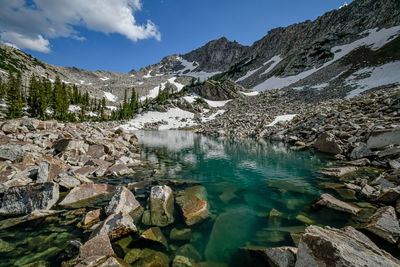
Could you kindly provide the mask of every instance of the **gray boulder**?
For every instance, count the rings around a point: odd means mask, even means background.
[[[286,247],[264,248],[259,248],[245,247],[239,249],[239,254],[245,266],[261,266],[284,267],[294,267],[296,262],[297,248],[293,247]]]
[[[316,203],[316,205],[323,206],[324,206],[331,209],[339,211],[356,215],[358,213],[363,209],[357,207],[353,205],[339,200],[333,197],[332,195],[328,194],[322,194],[319,199]]]
[[[323,228],[316,226],[308,226],[300,240],[297,255],[296,267],[324,266],[345,266],[349,267],[382,266],[392,267],[399,266],[400,261],[383,250],[379,249],[370,239],[360,232],[351,227],[347,227],[341,230],[329,227]]]
[[[162,227],[166,226],[174,222],[174,199],[173,192],[171,188],[165,185],[161,186],[154,186],[151,188],[150,199],[150,208],[151,224]]]
[[[371,217],[368,226],[366,226],[366,229],[371,232],[391,243],[394,244],[396,243],[400,236],[400,228],[399,223],[397,219],[396,213],[394,208],[390,206],[386,206],[378,209]]]
[[[336,140],[335,136],[332,134],[325,132],[320,135],[317,139],[313,145],[318,151],[331,154],[340,154],[342,153],[342,149]]]
[[[18,215],[31,213],[32,211],[39,210],[48,210],[58,201],[59,197],[59,186],[55,183],[49,182],[47,183],[31,185],[20,187],[12,187],[7,190],[4,195],[2,205],[0,209],[0,214],[9,215]]]
[[[135,210],[141,208],[140,204],[136,199],[134,195],[130,190],[123,186],[119,187],[118,187],[116,191],[108,205],[105,209],[106,214],[109,215],[121,212],[126,215]]]
[[[391,144],[398,145],[400,145],[400,128],[398,128],[391,130],[377,131],[373,133],[372,133],[367,142],[367,147],[370,149],[379,148],[384,147]]]
[[[121,211],[120,213],[109,215],[92,233],[90,238],[101,235],[107,235],[112,240],[116,239],[121,237],[132,233],[137,232],[137,229],[133,222],[132,217],[128,215],[124,215]]]

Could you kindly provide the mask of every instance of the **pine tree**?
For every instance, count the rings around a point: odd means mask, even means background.
[[[18,118],[22,116],[22,104],[21,83],[22,85],[21,79],[21,75],[19,74],[18,73],[16,78],[13,73],[9,70],[9,78],[7,94],[7,104],[8,108],[7,111],[7,117],[10,118]]]
[[[131,97],[129,107],[129,118],[133,118],[134,117],[137,106],[137,94],[134,88],[133,88],[131,93]]]
[[[28,91],[28,98],[27,100],[29,109],[28,110],[32,118],[33,117],[38,117],[39,113],[40,105],[40,90],[39,92],[40,81],[37,81],[37,80],[34,74],[31,78],[30,81]]]

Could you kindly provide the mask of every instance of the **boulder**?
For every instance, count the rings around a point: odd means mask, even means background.
[[[54,180],[54,182],[57,182],[60,186],[65,188],[67,189],[71,189],[79,186],[80,184],[81,186],[81,181],[74,177],[67,174],[59,174]]]
[[[33,211],[38,210],[48,210],[58,201],[59,197],[59,187],[57,184],[50,182],[47,183],[31,185],[20,187],[12,187],[6,190],[4,194],[2,205],[0,209],[0,214],[9,215],[14,215],[27,214]]]
[[[206,189],[202,186],[193,186],[186,189],[182,191],[179,191],[176,200],[177,203],[181,209],[187,225],[191,226],[199,223],[210,217],[210,213],[208,209],[207,194]]]
[[[106,173],[107,175],[116,176],[122,176],[127,175],[133,173],[133,172],[127,165],[123,164],[114,164],[113,166],[109,167]]]
[[[24,118],[21,122],[21,126],[25,126],[28,130],[33,131],[35,131],[38,127],[40,123],[40,121],[36,119],[32,118]]]
[[[385,203],[395,203],[400,197],[400,186],[398,186],[394,188],[387,188],[382,190],[382,191],[375,200],[375,201]]]
[[[186,257],[184,256],[178,255],[176,256],[175,256],[173,260],[172,267],[193,267],[197,266],[194,260]]]
[[[20,145],[12,144],[6,144],[0,146],[0,161],[4,161],[8,160],[12,162],[18,161],[21,160],[26,153],[22,148]]]
[[[123,186],[119,186],[116,191],[108,205],[105,209],[106,214],[109,215],[116,213],[122,212],[125,215],[130,213],[135,210],[140,209],[141,207],[140,203],[137,201],[134,195],[130,190]]]
[[[101,235],[107,235],[112,240],[116,239],[129,234],[137,232],[137,229],[133,222],[132,217],[128,215],[124,215],[121,211],[120,213],[109,215],[92,233],[90,238]]]
[[[72,205],[77,204],[80,202],[85,201],[108,194],[112,193],[116,189],[112,186],[107,184],[84,184],[79,186],[72,189],[68,194],[59,204],[59,205],[64,206],[68,206]]]
[[[313,147],[317,149],[318,151],[331,154],[340,154],[342,153],[342,149],[336,140],[334,135],[326,132],[320,135],[316,140],[313,145]]]
[[[371,217],[369,224],[364,228],[371,232],[391,243],[394,244],[396,243],[400,236],[400,228],[399,223],[397,219],[396,213],[394,208],[390,206],[386,206],[378,209]]]
[[[79,154],[81,153],[86,154],[87,150],[88,150],[88,146],[83,140],[67,139],[59,139],[61,140],[57,140],[53,145],[54,150],[59,153],[64,152],[73,152]]]
[[[90,145],[88,149],[87,155],[94,159],[104,159],[106,155],[103,145],[99,145],[95,144],[94,145]]]
[[[400,261],[383,250],[379,249],[370,239],[360,232],[351,227],[347,227],[341,230],[329,227],[323,228],[316,226],[308,226],[300,240],[297,255],[296,267],[325,266],[344,266],[353,267],[376,266],[399,266]]]
[[[51,181],[50,176],[50,163],[46,161],[42,161],[39,165],[38,174],[37,173],[37,178],[36,182],[41,183],[47,182]]]
[[[105,175],[108,169],[112,164],[113,163],[99,159],[92,159],[85,163],[87,164],[84,165],[91,166],[96,166],[97,168],[98,169],[94,172],[94,176],[99,177],[101,177]]]
[[[165,185],[161,186],[152,186],[150,194],[150,214],[151,224],[162,227],[166,226],[174,222],[174,199],[173,192],[171,188]]]
[[[81,175],[85,177],[92,177],[93,175],[99,168],[98,166],[91,166],[85,165],[80,168],[73,171],[74,174],[77,175]]]
[[[372,133],[369,138],[367,142],[367,148],[370,149],[381,148],[392,144],[396,145],[400,145],[400,128],[395,128],[397,129],[389,130],[377,131]]]
[[[18,120],[8,120],[1,125],[1,129],[4,133],[9,134],[19,133],[20,132],[19,128],[21,125],[20,121]]]
[[[158,243],[162,245],[167,249],[168,249],[168,245],[167,241],[160,228],[158,227],[151,227],[141,234],[140,238],[146,240],[147,240]]]
[[[165,254],[161,252],[155,251],[147,248],[143,249],[134,248],[127,253],[124,258],[124,261],[133,266],[150,266],[165,267],[169,267],[169,257]]]
[[[322,194],[319,199],[316,203],[316,205],[322,206],[335,210],[347,213],[353,214],[355,215],[359,213],[362,209],[356,206],[339,200],[333,197],[332,195],[328,194]]]
[[[173,240],[190,240],[192,235],[192,232],[190,228],[181,229],[173,228],[170,233],[170,239]]]
[[[91,224],[99,220],[100,218],[101,213],[101,209],[97,209],[95,210],[89,211],[84,217],[82,221],[82,224],[85,225]]]
[[[286,247],[264,248],[259,248],[245,247],[239,249],[239,254],[243,263],[242,266],[262,266],[285,267],[294,267],[296,260],[297,248],[293,247]]]
[[[319,171],[318,172],[324,175],[333,177],[340,178],[346,175],[356,172],[358,169],[358,167],[352,166],[347,166],[345,167],[329,168],[325,168]]]
[[[100,235],[91,239],[85,243],[85,244],[80,247],[80,258],[86,259],[87,258],[95,256],[111,256],[114,254],[109,237],[106,235]]]

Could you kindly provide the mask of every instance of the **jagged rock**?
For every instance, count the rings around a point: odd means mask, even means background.
[[[243,248],[240,248],[239,251],[242,260],[246,266],[263,266],[286,267],[294,267],[296,260],[297,248],[293,247],[287,247],[265,248],[258,248],[247,247]]]
[[[134,266],[150,266],[165,267],[169,267],[169,257],[163,253],[149,249],[146,248],[142,250],[140,249],[134,248],[127,253],[124,258],[124,261]]]
[[[191,226],[199,223],[210,217],[210,213],[208,210],[207,194],[206,189],[202,186],[193,186],[195,187],[190,187],[182,191],[178,192],[178,197],[177,195],[176,201],[180,207],[182,211],[185,218],[185,221],[188,226]]]
[[[80,175],[86,177],[94,176],[92,175],[100,168],[97,166],[93,166],[85,165],[80,168],[73,171],[73,174],[78,175]]]
[[[37,180],[35,180],[39,183],[50,182],[51,179],[49,179],[50,177],[50,163],[46,161],[42,161],[39,165],[39,171],[38,169]]]
[[[114,254],[109,237],[106,235],[100,235],[93,238],[88,241],[83,245],[80,248],[80,258],[85,259],[95,256],[111,256]]]
[[[60,186],[65,188],[67,189],[71,189],[77,187],[81,185],[81,181],[73,176],[71,176],[67,174],[59,174],[54,180],[54,182],[57,182]]]
[[[394,208],[390,206],[386,206],[378,209],[371,217],[369,224],[364,228],[369,231],[379,236],[389,242],[395,244],[400,236],[400,228],[399,223],[397,219],[396,213]]]
[[[347,213],[353,214],[355,215],[361,211],[361,209],[355,206],[345,202],[339,200],[335,198],[329,194],[322,194],[319,199],[316,203],[316,205],[323,206],[324,206],[331,209]]]
[[[92,166],[96,166],[97,168],[94,174],[97,177],[101,177],[105,175],[109,167],[112,166],[112,163],[99,159],[91,159],[84,165]]]
[[[32,118],[24,118],[21,122],[21,126],[25,126],[28,130],[33,131],[35,131],[38,127],[40,123],[40,121],[36,119]]]
[[[359,158],[361,159],[358,159],[345,163],[349,165],[361,167],[370,164],[370,161],[368,159],[364,158]]]
[[[82,221],[83,225],[87,225],[97,221],[98,220],[99,220],[101,214],[101,210],[100,209],[96,209],[96,210],[89,211],[84,217]]]
[[[296,267],[325,266],[347,266],[351,267],[374,266],[398,266],[400,261],[393,257],[385,251],[380,249],[370,240],[360,232],[351,227],[347,227],[342,230],[329,227],[323,228],[316,226],[309,226],[305,231],[301,238],[298,248],[297,256]]]
[[[166,226],[174,222],[174,198],[172,189],[170,187],[163,185],[165,186],[152,186],[150,194],[150,210],[151,224],[162,227]]]
[[[395,203],[400,197],[400,186],[398,186],[394,188],[384,189],[382,191],[379,195],[379,196],[374,200],[378,202],[389,203]]]
[[[1,125],[1,129],[4,133],[8,134],[19,133],[20,131],[19,129],[20,125],[20,121],[18,120],[8,120]]]
[[[367,145],[363,143],[358,146],[354,148],[350,154],[350,158],[355,159],[360,159],[364,157],[369,156],[371,154],[371,150],[367,147]]]
[[[190,240],[191,238],[192,232],[190,228],[181,229],[173,228],[170,233],[170,239],[173,240]]]
[[[242,87],[234,82],[229,80],[223,80],[222,82],[211,80],[205,81],[205,83],[191,87],[190,90],[204,98],[211,100],[219,101],[223,100],[227,100],[239,97],[239,91],[243,91],[243,87]]]
[[[108,235],[111,241],[113,240],[129,234],[137,232],[137,229],[133,222],[133,218],[128,215],[124,215],[121,211],[120,213],[109,215],[92,233],[90,238],[100,235]]]
[[[122,176],[127,175],[133,173],[133,172],[127,165],[123,164],[114,164],[113,166],[109,167],[106,173],[107,175],[118,176]]]
[[[349,166],[345,167],[329,168],[325,168],[319,171],[318,172],[324,175],[333,177],[340,178],[346,175],[356,172],[358,169],[357,167]]]
[[[132,192],[124,186],[119,186],[121,187],[118,187],[107,207],[105,207],[105,211],[107,215],[111,215],[112,214],[121,212],[126,215],[127,214],[131,213],[131,212],[141,208],[140,204],[136,199]]]
[[[162,244],[166,249],[168,249],[168,245],[167,241],[160,228],[158,227],[151,227],[141,234],[140,238]]]
[[[6,144],[1,146],[0,147],[0,160],[4,161],[7,160],[14,162],[18,160],[21,160],[22,158],[26,153],[22,148],[20,145],[10,144]]]
[[[104,159],[106,155],[103,145],[99,145],[93,144],[95,145],[90,145],[88,149],[87,155],[88,155],[94,159]]]
[[[370,149],[379,148],[387,146],[392,144],[396,145],[400,145],[400,128],[398,128],[391,130],[377,131],[372,133],[367,142],[367,147]]]
[[[88,150],[88,146],[83,140],[67,139],[60,139],[53,144],[53,146],[56,152],[71,152],[82,153],[86,154],[87,150]]]
[[[68,194],[59,204],[59,205],[64,206],[68,206],[72,205],[77,204],[80,202],[89,200],[100,196],[114,192],[114,187],[110,185],[106,184],[84,184],[79,186],[72,189]]]
[[[322,133],[317,139],[313,145],[318,151],[331,154],[341,154],[342,150],[340,146],[337,142],[334,135],[333,135],[329,133]]]
[[[2,205],[0,209],[0,214],[9,215],[13,215],[26,214],[36,210],[47,210],[51,208],[59,199],[59,187],[57,184],[50,182],[47,183],[31,185],[20,187],[14,187],[10,188],[5,192]]]
[[[378,191],[373,187],[367,184],[362,188],[361,193],[361,195],[364,196],[369,199],[372,199],[377,197],[379,193],[379,191]]]

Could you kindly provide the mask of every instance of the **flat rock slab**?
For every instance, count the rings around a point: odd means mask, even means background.
[[[296,267],[325,266],[346,266],[353,267],[376,266],[381,266],[392,267],[400,265],[400,261],[383,250],[379,249],[370,239],[360,232],[351,227],[347,227],[341,230],[329,227],[323,228],[316,226],[309,226],[305,231],[300,240],[297,255]]]
[[[346,175],[356,172],[358,169],[358,167],[352,166],[347,166],[345,167],[329,168],[325,168],[319,171],[317,171],[321,174],[332,177],[340,178]]]
[[[100,235],[93,238],[88,241],[83,245],[80,248],[80,258],[86,259],[90,257],[97,256],[111,256],[114,254],[109,237],[106,235]]]
[[[396,243],[400,236],[400,229],[399,222],[397,219],[396,213],[394,208],[390,206],[386,206],[378,209],[371,217],[368,225],[365,229],[373,233],[391,243],[394,244]]]
[[[357,207],[356,206],[339,200],[333,197],[332,195],[328,194],[322,194],[319,199],[316,203],[316,205],[322,206],[335,210],[347,213],[353,214],[355,215],[359,213],[362,209]]]
[[[208,209],[207,194],[206,189],[202,186],[193,186],[195,187],[190,187],[184,190],[179,192],[176,201],[180,207],[182,211],[187,225],[191,226],[199,223],[210,217],[210,213]]]
[[[32,212],[36,210],[48,210],[58,201],[59,197],[59,186],[55,183],[49,182],[40,184],[30,185],[19,187],[12,187],[8,189],[4,194],[3,201],[2,205],[0,209],[0,214],[9,215],[16,215],[27,214]]]
[[[59,205],[64,206],[68,206],[76,204],[80,202],[89,200],[107,194],[114,192],[115,188],[116,187],[106,184],[83,184],[83,185],[76,187],[70,191],[66,197],[59,204]]]
[[[370,149],[385,147],[385,146],[393,144],[396,145],[400,145],[400,128],[398,128],[388,131],[379,131],[372,133],[367,142],[367,147]]]

